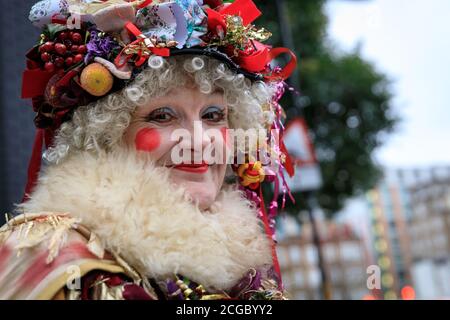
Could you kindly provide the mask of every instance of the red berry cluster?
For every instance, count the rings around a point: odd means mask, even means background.
[[[54,41],[47,41],[39,47],[40,57],[44,63],[44,67],[47,71],[52,72],[59,69],[69,68],[73,65],[83,61],[84,57],[87,52],[87,48],[85,44],[83,44],[83,38],[81,33],[74,31],[63,31],[59,33]]]

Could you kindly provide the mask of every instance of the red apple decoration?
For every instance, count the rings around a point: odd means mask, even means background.
[[[82,37],[80,33],[76,32],[75,32],[71,35],[71,39],[74,43],[79,44],[82,42]]]
[[[49,62],[51,59],[51,55],[47,52],[43,52],[41,55],[41,60],[45,62]]]
[[[64,56],[66,54],[67,50],[67,49],[66,45],[65,45],[61,43],[56,43],[54,47],[57,54],[61,56]]]
[[[46,62],[48,63],[45,63],[45,70],[49,72],[53,72],[55,71],[55,67],[54,63],[50,62]]]
[[[74,56],[74,63],[78,63],[82,61],[84,58],[85,57],[81,54],[78,54]]]

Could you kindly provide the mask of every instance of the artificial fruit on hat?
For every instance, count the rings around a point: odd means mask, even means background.
[[[114,80],[112,75],[108,69],[98,62],[93,63],[84,68],[80,76],[80,83],[83,89],[89,93],[94,96],[102,96],[108,93],[112,88]]]

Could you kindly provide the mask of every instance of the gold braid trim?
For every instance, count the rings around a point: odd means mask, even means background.
[[[113,273],[124,273],[124,270],[120,266],[116,265],[112,262],[103,260],[103,261],[91,259],[81,260],[81,263],[76,263],[80,271],[79,275],[80,279],[85,275],[91,271],[95,270],[99,270],[108,272]],[[63,272],[46,286],[45,289],[38,293],[36,297],[37,300],[49,300],[54,298],[56,294],[70,282],[70,278],[72,275],[66,272]]]
[[[143,276],[123,259],[120,255],[113,251],[109,251],[113,257],[114,261],[103,259],[105,250],[99,238],[85,226],[79,223],[79,219],[72,218],[69,213],[42,212],[42,213],[23,214],[8,220],[6,224],[0,228],[0,245],[10,236],[12,232],[18,230],[18,243],[16,247],[19,256],[22,249],[27,248],[31,248],[41,243],[46,240],[49,240],[48,248],[49,252],[46,262],[51,263],[57,256],[60,250],[66,241],[69,230],[73,230],[83,236],[87,241],[86,247],[100,259],[82,259],[82,263],[73,262],[80,268],[80,277],[95,269],[101,270],[113,273],[121,273],[131,278],[135,284],[142,286],[152,299],[157,299],[157,296],[147,279]],[[64,272],[52,281],[42,292],[38,294],[37,299],[51,299],[57,294],[59,290],[65,286],[70,275]]]

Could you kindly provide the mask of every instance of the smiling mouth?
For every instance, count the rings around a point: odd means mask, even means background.
[[[206,163],[204,162],[200,164],[187,164],[183,163],[178,165],[172,166],[175,169],[187,172],[194,173],[205,173],[208,171],[209,167],[210,166]]]

